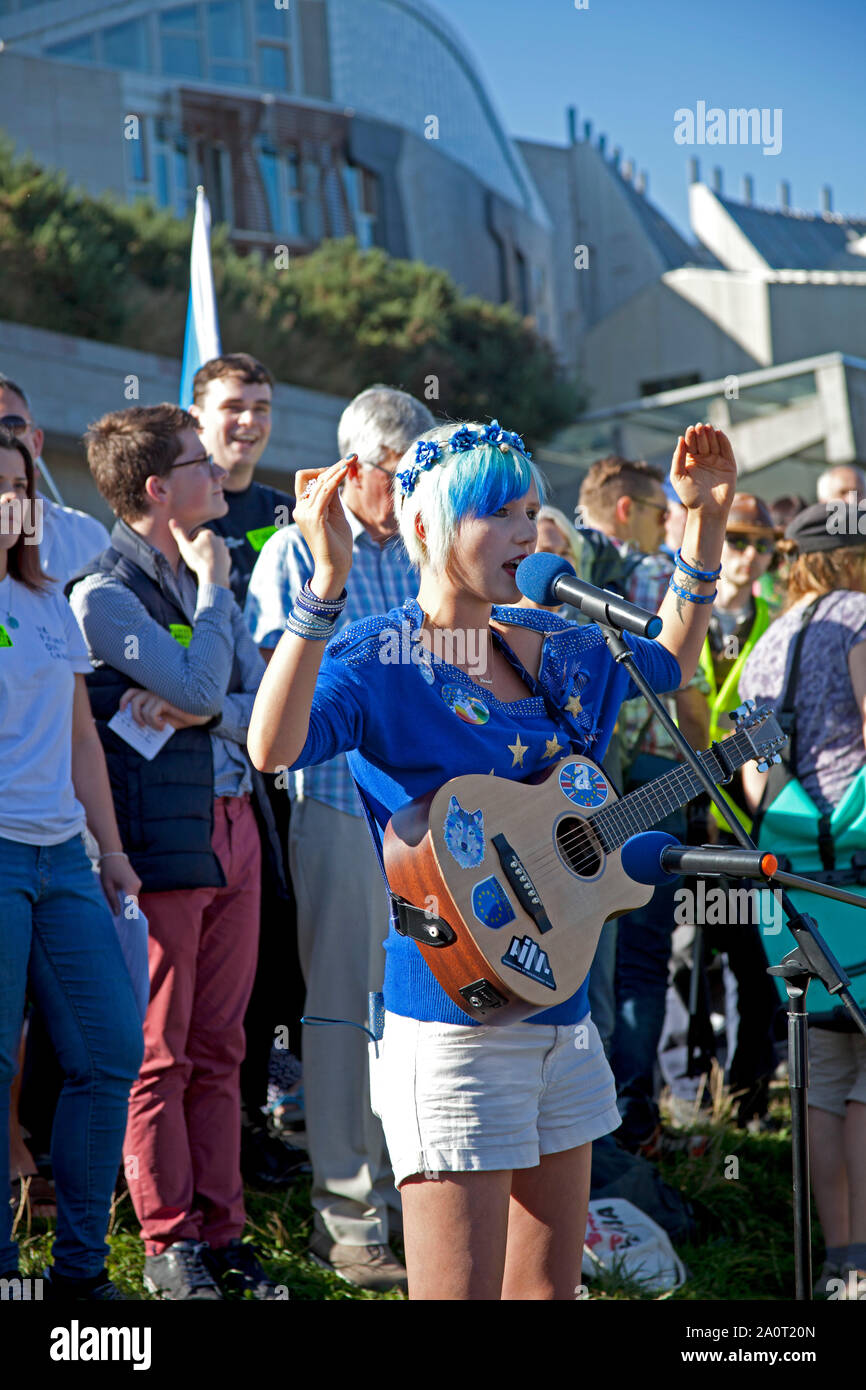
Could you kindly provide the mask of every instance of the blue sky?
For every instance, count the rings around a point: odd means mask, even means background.
[[[581,132],[584,119],[592,120],[594,137],[604,131],[609,151],[617,146],[649,175],[649,196],[682,230],[687,230],[687,167],[690,154],[698,155],[706,182],[714,165],[722,167],[725,192],[740,198],[742,174],[753,175],[756,203],[778,206],[778,182],[790,181],[793,208],[818,212],[822,184],[832,186],[834,211],[866,217],[866,0],[662,0],[588,0],[588,9],[576,11],[573,0],[435,0],[433,5],[461,34],[511,134],[556,143],[566,143],[566,106],[576,105]],[[782,144],[778,155],[764,155],[759,145],[684,147],[673,140],[675,110],[695,107],[698,100],[720,108],[756,107],[782,110]]]

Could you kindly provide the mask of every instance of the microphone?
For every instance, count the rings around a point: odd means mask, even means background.
[[[577,578],[574,568],[565,558],[544,552],[537,552],[528,556],[519,564],[515,576],[517,586],[522,594],[541,606],[549,607],[567,602],[576,607],[593,622],[606,624],[644,637],[656,638],[662,629],[662,618],[631,603],[609,590],[597,588]]]
[[[731,847],[705,846],[698,847],[684,846],[671,835],[661,831],[650,831],[633,836],[622,846],[622,866],[627,875],[637,882],[652,885],[662,884],[680,874],[771,879],[778,870],[778,860],[769,852]]]

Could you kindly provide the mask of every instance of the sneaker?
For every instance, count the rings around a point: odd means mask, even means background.
[[[313,1262],[357,1287],[380,1292],[397,1289],[407,1293],[408,1281],[406,1269],[401,1265],[388,1245],[374,1244],[359,1246],[333,1243],[330,1236],[314,1230],[308,1253]]]
[[[51,1267],[46,1267],[43,1272],[43,1299],[50,1302],[61,1303],[92,1301],[127,1301],[110,1279],[105,1268],[95,1277],[78,1279],[60,1275]]]
[[[273,1189],[288,1186],[300,1176],[309,1174],[311,1170],[307,1153],[299,1148],[292,1147],[270,1134],[264,1125],[245,1120],[241,1133],[241,1170],[243,1178],[252,1185]]]
[[[203,1257],[208,1248],[205,1244],[191,1239],[182,1239],[175,1242],[160,1255],[145,1257],[143,1282],[148,1291],[169,1300],[182,1301],[222,1300],[222,1294]]]
[[[247,1294],[258,1300],[271,1301],[277,1299],[277,1287],[265,1272],[258,1260],[254,1246],[235,1239],[223,1247],[208,1247],[204,1259],[225,1293],[242,1297]]]

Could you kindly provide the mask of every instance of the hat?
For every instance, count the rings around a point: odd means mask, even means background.
[[[849,511],[847,505],[840,501],[813,504],[798,514],[785,531],[785,538],[796,543],[799,553],[835,550],[841,548],[866,544],[866,534],[861,534],[857,525],[859,515],[855,510],[855,524],[852,528],[848,522]]]
[[[736,493],[726,525],[726,531],[733,534],[746,534],[758,537],[777,538],[778,532],[773,523],[772,515],[767,504],[761,499],[749,493]]]

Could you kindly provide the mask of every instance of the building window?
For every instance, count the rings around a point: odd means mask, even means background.
[[[255,0],[255,21],[257,34],[262,37],[285,41],[288,37],[287,14],[289,7],[288,0],[281,4],[277,4],[275,0]]]
[[[359,166],[343,165],[343,179],[349,208],[352,216],[354,233],[361,249],[367,249],[376,243],[376,232],[378,212],[378,178],[368,170]]]
[[[271,231],[279,232],[281,224],[282,204],[279,156],[275,148],[265,141],[260,141],[257,150],[258,165],[265,191],[268,206],[269,226]]]
[[[286,48],[268,44],[260,43],[258,47],[259,59],[259,82],[265,88],[276,91],[291,91],[289,54]]]
[[[209,60],[209,75],[217,81],[235,84],[249,85],[251,78],[245,12],[240,0],[214,0],[206,6]]]
[[[95,54],[94,35],[88,34],[46,47],[44,52],[49,56],[73,62],[89,63],[95,61]]]
[[[112,26],[102,31],[102,48],[103,60],[107,65],[140,72],[147,71],[149,67],[147,45],[147,34],[144,20],[136,19],[131,21]]]
[[[192,77],[201,77],[202,70],[201,40],[197,10],[191,6],[160,12],[159,18],[162,70],[166,75]]]
[[[201,151],[201,181],[204,186],[210,205],[213,224],[224,222],[231,225],[233,221],[233,212],[231,192],[230,163],[227,151],[222,145],[204,145]]]
[[[318,164],[309,160],[303,162],[303,235],[314,244],[320,242],[324,236],[324,224],[322,202],[322,171]]]
[[[279,151],[267,138],[260,138],[257,149],[258,164],[267,198],[270,230],[291,240],[301,240],[304,236],[302,213],[302,197],[300,185],[300,161],[296,150],[290,148]]]
[[[691,372],[643,382],[640,383],[640,397],[656,395],[660,393],[698,384],[701,378],[699,374]]]
[[[130,180],[138,184],[148,183],[150,178],[148,166],[146,139],[146,118],[138,117],[138,138],[125,140]]]
[[[189,215],[194,207],[196,182],[199,182],[195,146],[182,134],[172,135],[165,120],[159,117],[154,124],[153,157],[155,196],[159,206],[171,209],[180,219]]]

